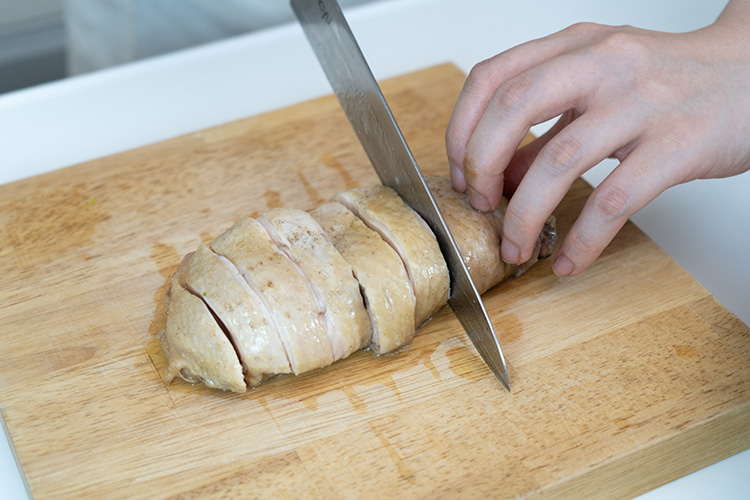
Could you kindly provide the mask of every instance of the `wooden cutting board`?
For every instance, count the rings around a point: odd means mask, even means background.
[[[280,205],[310,209],[341,190],[378,181],[335,99],[327,97],[0,187],[0,267],[3,304],[0,314],[0,408],[31,494],[37,499],[126,498],[387,498],[400,497],[493,498],[628,498],[750,447],[750,330],[630,222],[596,263],[579,278],[557,278],[546,260],[520,278],[505,282],[484,296],[509,364],[513,393],[505,392],[480,359],[450,310],[445,307],[400,354],[378,357],[366,351],[311,374],[278,378],[242,396],[178,382],[165,386],[160,376],[166,363],[155,334],[166,325],[162,300],[168,279],[186,253],[221,233],[238,218]],[[424,172],[447,175],[442,135],[465,75],[446,64],[384,82],[384,91]],[[592,188],[579,179],[556,212],[562,234],[566,232]]]

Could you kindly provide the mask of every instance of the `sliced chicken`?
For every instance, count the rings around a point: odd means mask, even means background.
[[[379,185],[368,187],[357,188],[335,195],[334,200],[340,202],[360,218],[370,228],[378,232],[381,236],[398,254],[404,263],[416,300],[415,325],[419,326],[447,302],[449,294],[449,276],[447,267],[434,234],[418,214],[404,203],[402,199],[390,188]]]
[[[415,300],[404,265],[397,253],[374,231],[370,229],[348,209],[338,202],[332,202],[321,205],[310,213],[320,225],[335,248],[350,265],[362,291],[372,325],[371,347],[378,354],[390,352],[407,343],[412,339],[415,331]]]
[[[328,240],[323,230],[311,215],[305,211],[289,208],[274,208],[260,215],[257,220],[266,230],[276,244],[299,268],[307,280],[317,299],[318,311],[326,320],[334,361],[348,356],[366,345],[370,340],[372,328],[368,314],[365,308],[359,285],[353,274],[352,267]]]
[[[320,313],[316,299],[306,279],[295,265],[277,248],[264,228],[254,219],[244,217],[210,244],[212,250],[232,262],[263,301],[267,309],[271,312],[287,354],[293,373],[298,374],[329,365],[334,361],[324,317]]]
[[[186,256],[174,276],[181,285],[203,301],[225,329],[240,358],[247,383],[252,386],[258,385],[266,376],[292,372],[285,349],[280,339],[278,331],[270,316],[270,312],[264,307],[258,294],[249,285],[246,280],[226,258],[217,255],[202,243],[197,251]]]
[[[164,378],[168,383],[178,375],[190,382],[201,382],[210,387],[238,392],[245,392],[246,388],[241,364],[231,343],[212,316],[203,301],[197,296],[185,290],[174,277],[165,298],[167,317],[166,330],[160,333],[161,344],[168,361],[168,365]]]
[[[447,302],[449,291],[448,270],[434,235],[425,222],[388,187],[376,186],[350,190],[310,212],[284,208],[271,209],[255,219],[243,218],[211,243],[186,256],[172,280],[165,302],[168,314],[166,330],[159,336],[169,363],[164,377],[169,381],[178,375],[191,382],[202,382],[211,387],[241,392],[272,374],[291,373],[299,374],[326,366],[369,343],[376,353],[388,353],[411,341],[415,329]],[[455,238],[480,294],[509,276],[519,276],[540,257],[551,255],[556,235],[554,218],[550,218],[539,236],[532,260],[518,267],[502,263],[499,250],[506,199],[496,211],[483,214],[473,210],[466,195],[455,192],[447,178],[428,177],[428,183]]]

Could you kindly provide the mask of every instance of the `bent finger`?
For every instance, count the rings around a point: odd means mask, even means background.
[[[498,206],[503,192],[503,174],[521,141],[531,126],[545,121],[571,109],[579,113],[584,113],[589,100],[599,87],[601,75],[592,70],[590,59],[573,55],[562,55],[509,80],[498,89],[483,114],[471,136],[467,145],[463,163],[463,172],[471,201],[475,208],[484,211],[493,209]],[[582,73],[588,77],[581,78]]]
[[[668,155],[653,145],[636,148],[592,193],[557,253],[553,266],[554,272],[561,276],[580,274],[600,255],[630,217],[644,207],[674,183],[670,172],[674,170]]]
[[[531,165],[545,145],[558,133],[575,119],[578,114],[575,110],[569,110],[561,115],[552,127],[540,136],[534,139],[529,143],[521,147],[515,152],[506,169],[504,175],[504,190],[503,194],[506,198],[510,198],[513,194]]]
[[[484,111],[498,88],[508,80],[528,70],[553,58],[581,47],[600,34],[606,27],[585,23],[581,23],[543,38],[521,44],[475,65],[469,74],[454,107],[445,135],[447,156],[451,167],[451,176],[457,190],[464,191],[466,186],[463,174],[463,165],[466,146]]]
[[[574,181],[582,174],[605,159],[614,151],[633,141],[639,132],[639,120],[622,110],[602,109],[591,109],[564,128],[545,145],[532,164],[509,202],[504,221],[501,251],[504,261],[519,264],[526,261],[531,257],[538,236],[545,222],[563,198]]]

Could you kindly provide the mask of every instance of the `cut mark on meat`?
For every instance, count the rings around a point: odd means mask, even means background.
[[[283,243],[283,240],[273,226],[266,220],[262,218],[256,219],[268,233],[276,247],[281,253],[292,265],[295,269],[303,278],[305,282],[312,291],[316,301],[316,305],[318,306],[319,314],[324,315],[326,311],[326,306],[321,297],[308,277],[292,254],[289,247]]]
[[[372,331],[370,339],[370,343],[375,346],[375,350],[379,352],[380,346],[380,332],[378,319],[371,307],[371,306],[364,289],[358,277],[356,272],[352,272],[359,285],[359,291],[361,296],[372,327]]]
[[[340,203],[357,217],[370,229],[377,233],[385,243],[386,243],[393,249],[400,259],[408,277],[408,284],[412,297],[416,297],[414,290],[414,283],[411,269],[405,256],[397,244],[394,237],[390,235],[386,228],[374,223],[367,218],[362,216],[356,204],[351,201],[348,197],[342,196],[336,200]]]
[[[344,350],[341,340],[341,336],[326,307],[324,295],[301,267],[288,246],[284,242],[284,240],[278,232],[268,220],[261,216],[257,220],[266,231],[278,249],[288,260],[303,279],[315,300],[318,310],[319,316],[323,318],[326,326],[326,333],[334,355],[334,360],[340,359]]]
[[[266,298],[254,282],[252,282],[243,274],[239,270],[231,260],[219,254],[209,247],[209,251],[228,269],[237,282],[248,294],[254,298],[259,306],[259,309],[268,323],[272,326],[276,333],[282,341],[284,347],[284,351],[287,361],[291,367],[290,357],[285,344],[283,341],[283,336],[280,334],[281,328]],[[244,360],[240,359],[241,363]],[[243,362],[243,369],[245,367]]]
[[[209,302],[203,294],[195,290],[191,287],[183,287],[184,290],[200,299],[213,318],[232,346],[238,361],[244,372],[245,368],[240,357],[239,350],[232,335],[230,333],[225,324],[211,306]]]
[[[268,318],[278,333],[287,359],[293,372],[297,372],[296,366],[293,358],[290,353],[291,347],[291,341],[288,333],[278,320],[276,312],[269,302],[268,299],[261,290],[256,282],[243,272],[240,273],[243,279],[258,298],[263,310],[268,313]],[[237,267],[231,260],[220,254],[214,252],[216,255],[230,263],[237,269]]]

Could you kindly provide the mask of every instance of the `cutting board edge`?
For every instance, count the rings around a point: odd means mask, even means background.
[[[737,407],[733,407],[687,429],[679,430],[650,445],[627,454],[613,457],[604,464],[598,464],[573,478],[567,477],[529,495],[523,500],[566,500],[572,498],[627,499],[643,494],[742,452],[750,448],[750,400]],[[722,439],[712,441],[708,447],[702,444],[707,428],[711,428],[710,436],[720,435]],[[673,453],[678,450],[692,457],[690,461],[673,460]],[[607,485],[607,491],[601,491],[600,485]],[[637,467],[632,467],[633,462],[641,464]],[[744,439],[737,439],[739,434]]]
[[[0,423],[10,450],[16,467],[23,484],[26,493],[30,499],[34,498],[31,491],[30,483],[24,468],[21,465],[20,459],[15,446],[14,441],[6,422],[4,410],[4,406],[0,403]]]

